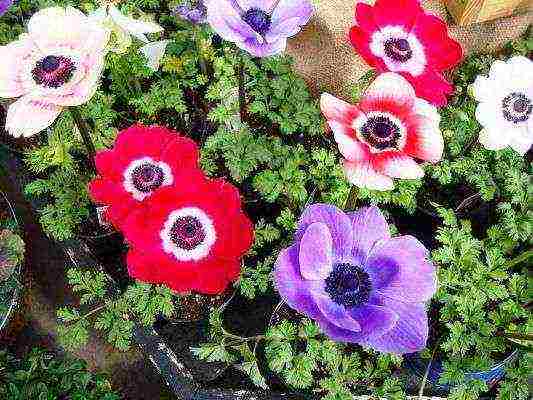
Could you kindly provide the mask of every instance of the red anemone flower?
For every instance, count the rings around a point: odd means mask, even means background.
[[[190,139],[181,136],[177,133],[164,127],[158,126],[135,125],[119,133],[113,149],[98,152],[95,158],[96,166],[100,176],[93,180],[89,185],[89,191],[92,198],[97,203],[108,206],[105,216],[119,229],[120,223],[128,213],[150,196],[159,188],[171,185],[175,182],[178,175],[192,173],[198,169],[198,150],[196,144]]]
[[[453,87],[442,75],[443,71],[453,68],[459,63],[463,56],[463,52],[459,43],[449,37],[446,24],[438,17],[425,12],[421,6],[419,0],[377,0],[374,6],[362,3],[358,3],[356,7],[356,25],[350,30],[350,39],[354,47],[367,63],[381,72],[391,71],[403,75],[413,86],[418,96],[437,106],[443,106],[447,104],[447,96],[453,92]]]
[[[158,284],[163,284],[180,293],[194,291],[206,294],[217,294],[223,292],[229,284],[238,278],[241,268],[241,258],[251,247],[253,239],[253,225],[241,209],[240,194],[234,186],[220,179],[212,180],[196,175],[181,175],[172,186],[159,189],[138,209],[128,217],[123,225],[123,232],[131,247],[127,262],[130,276],[140,281]]]

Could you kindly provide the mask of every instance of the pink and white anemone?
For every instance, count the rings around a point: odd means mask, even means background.
[[[42,10],[33,15],[28,24],[28,32],[21,35],[18,40],[0,47],[0,98],[19,98],[8,107],[6,129],[13,137],[30,137],[49,127],[65,107],[77,106],[85,103],[95,94],[104,65],[104,58],[109,37],[109,31],[93,21],[80,11],[72,7],[50,7]]]

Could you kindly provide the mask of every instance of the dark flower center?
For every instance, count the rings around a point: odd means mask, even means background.
[[[372,287],[369,276],[361,267],[345,263],[335,264],[332,271],[326,280],[326,291],[330,297],[335,303],[345,306],[346,308],[358,306],[364,304],[368,301]]]
[[[71,80],[76,69],[74,62],[70,58],[62,56],[49,55],[37,62],[32,72],[33,79],[38,84],[50,88],[58,88]]]
[[[413,53],[410,46],[408,40],[401,38],[391,38],[386,41],[384,45],[385,54],[390,58],[398,62],[405,62],[412,58]]]
[[[170,232],[170,236],[172,240],[179,248],[187,250],[192,250],[203,243],[206,236],[205,231],[200,221],[196,217],[190,216],[185,216],[177,218],[173,225]]]
[[[400,136],[400,127],[394,122],[385,116],[375,116],[368,119],[361,129],[361,134],[367,143],[378,150],[393,149],[398,147]]]
[[[150,163],[146,163],[136,167],[132,173],[132,182],[135,188],[139,191],[143,193],[149,193],[160,187],[163,183],[164,179],[164,173],[162,169],[158,166]]]
[[[247,24],[251,26],[253,30],[262,35],[268,32],[271,26],[271,16],[264,11],[258,8],[252,8],[245,12],[242,18]]]
[[[521,93],[514,92],[509,95],[503,99],[502,104],[502,109],[504,117],[509,121],[514,123],[518,123],[527,121],[533,112],[533,105],[532,100],[528,98],[525,94]]]

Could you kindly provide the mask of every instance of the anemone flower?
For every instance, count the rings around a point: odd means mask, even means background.
[[[127,260],[129,275],[140,281],[166,285],[176,291],[182,293],[194,291],[205,294],[218,294],[223,292],[230,283],[238,279],[241,268],[241,259],[249,249],[253,241],[253,226],[242,210],[239,191],[235,187],[221,179],[211,180],[197,173],[179,175],[172,186],[161,187],[148,198],[143,205],[132,212],[127,218],[122,230],[131,247]]]
[[[128,214],[161,187],[172,185],[180,174],[191,174],[196,170],[200,173],[198,166],[198,149],[194,141],[164,127],[135,125],[120,132],[112,149],[98,152],[95,158],[96,167],[99,175],[89,184],[89,192],[92,199],[99,204],[106,206],[105,213],[106,219],[119,229]]]
[[[443,138],[439,129],[440,117],[437,109],[426,101],[416,97],[414,90],[407,80],[400,75],[392,73],[384,73],[377,77],[367,90],[360,102],[356,105],[349,104],[326,93],[321,96],[321,109],[334,133],[340,151],[345,158],[343,166],[347,179],[356,186],[374,190],[391,190],[395,186],[392,178],[407,179],[416,179],[424,177],[424,171],[416,160],[436,162],[441,159],[444,147]]]
[[[418,96],[437,106],[444,106],[447,102],[447,96],[453,92],[453,85],[446,81],[442,72],[452,68],[458,64],[464,55],[459,43],[449,37],[447,26],[443,20],[424,11],[419,0],[377,0],[374,6],[359,2],[356,7],[356,26],[352,27],[350,34],[351,43],[368,64],[382,72],[392,71],[401,74],[412,84]]]
[[[476,118],[483,127],[479,139],[484,147],[491,150],[499,150],[509,146],[522,155],[528,151],[533,144],[533,61],[525,57],[515,55],[506,62],[497,60],[492,65],[488,76],[478,76],[473,86],[474,96],[479,103],[476,112]]]
[[[207,8],[207,19],[212,28],[224,39],[234,43],[240,48],[257,57],[266,57],[281,53],[286,49],[287,38],[295,35],[300,31],[302,26],[307,24],[314,10],[310,0],[206,0],[205,4]]]
[[[332,205],[315,204],[305,210],[299,222],[293,245],[280,253],[275,266],[275,284],[282,298],[290,307],[317,321],[323,332],[335,341],[356,343],[387,353],[404,354],[422,350],[426,345],[428,334],[428,322],[425,304],[436,292],[436,275],[434,266],[428,261],[428,252],[418,240],[410,236],[391,237],[386,220],[377,207],[363,208],[356,212],[347,214]]]
[[[148,66],[153,70],[159,69],[159,63],[165,52],[168,42],[167,40],[152,42],[149,41],[146,35],[152,33],[158,33],[164,30],[160,25],[153,22],[132,18],[123,14],[114,4],[106,2],[99,8],[90,15],[91,18],[111,30],[114,34],[114,39],[111,44],[110,50],[119,54],[123,53],[128,49],[132,42],[132,36],[136,38],[144,44],[139,50],[148,60]]]
[[[33,15],[28,23],[28,33],[20,36],[18,40],[0,47],[0,56],[3,61],[0,67],[0,98],[20,98],[8,107],[6,125],[7,132],[16,137],[28,137],[38,133],[50,126],[65,107],[78,106],[88,101],[95,93],[104,65],[104,58],[109,36],[109,32],[75,8],[50,7],[42,10]]]

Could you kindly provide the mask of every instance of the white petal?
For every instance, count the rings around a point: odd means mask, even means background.
[[[416,98],[414,89],[408,81],[401,75],[392,72],[388,72],[379,75],[368,88],[365,94],[366,96],[377,97],[392,97],[404,101],[408,101]]]
[[[504,129],[499,129],[496,127],[492,127],[490,128],[486,128],[481,130],[479,137],[479,141],[486,149],[491,150],[500,150],[506,148],[510,143],[510,136],[506,134]]]
[[[329,124],[332,129],[341,154],[347,159],[351,161],[360,161],[367,160],[369,156],[369,151],[366,144],[360,142],[354,138],[354,131],[349,127],[334,121],[330,121]]]
[[[426,117],[438,131],[440,125],[441,117],[436,107],[434,106],[424,99],[416,98],[415,100],[414,109],[416,114]]]
[[[381,161],[379,166],[374,163],[376,170],[383,174],[393,178],[408,179],[421,179],[424,175],[424,171],[412,158],[402,154],[395,154]]]
[[[533,144],[533,131],[529,131],[526,125],[522,125],[514,130],[512,136],[510,140],[510,146],[517,152],[522,155],[528,152]]]
[[[373,169],[369,161],[357,162],[353,163],[345,160],[343,164],[343,168],[348,181],[358,187],[382,191],[392,190],[394,186],[393,180],[389,177],[379,173]]]
[[[26,36],[22,36],[21,39],[0,47],[0,58],[2,61],[0,64],[0,97],[7,98],[14,97],[18,97],[28,92],[29,88],[24,79],[24,67],[29,60],[32,59],[32,54],[35,50],[35,43]]]
[[[155,23],[146,21],[139,20],[126,16],[119,11],[117,7],[113,6],[109,6],[109,14],[112,18],[115,23],[128,32],[142,41],[146,43],[148,40],[144,34],[162,32],[164,29],[159,25]]]
[[[346,125],[351,125],[354,119],[358,117],[361,113],[356,106],[350,104],[328,93],[324,93],[321,95],[320,104],[321,110],[325,117],[329,120],[340,122]]]
[[[40,99],[27,95],[19,99],[8,107],[6,122],[6,129],[13,137],[30,137],[48,128],[55,120],[62,110],[62,107],[46,102]]]
[[[159,70],[160,62],[165,53],[167,45],[171,41],[167,40],[159,41],[149,43],[140,48],[139,51],[146,57],[148,61],[147,66],[155,71]]]

